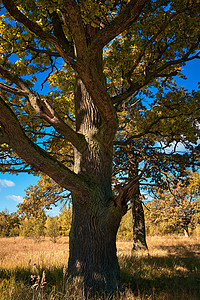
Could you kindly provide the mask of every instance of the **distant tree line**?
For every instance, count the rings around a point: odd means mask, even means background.
[[[155,198],[144,206],[146,229],[147,236],[170,234],[184,234],[188,236],[192,233],[200,236],[200,212],[196,210],[199,205],[199,199],[192,204],[190,203],[182,202],[179,207],[172,199],[168,199],[164,202],[162,197],[160,200]],[[61,210],[59,216],[51,217],[46,215],[42,209],[35,214],[27,217],[22,217],[15,213],[10,213],[6,210],[0,212],[0,237],[7,237],[22,236],[31,238],[38,242],[44,237],[50,237],[54,244],[59,236],[69,236],[72,217],[72,211],[71,206],[67,207],[64,205]],[[122,219],[117,236],[118,240],[132,240],[133,236],[132,221],[132,214],[131,209]],[[188,207],[183,213],[184,206]],[[167,216],[163,213],[167,211],[168,212]]]
[[[3,237],[21,236],[33,238],[36,241],[40,241],[42,237],[46,236],[50,237],[53,242],[56,242],[57,236],[69,236],[70,229],[72,217],[72,210],[70,205],[67,207],[64,205],[60,211],[59,216],[51,217],[46,215],[43,209],[41,209],[33,214],[26,216],[22,216],[17,213],[10,213],[6,210],[0,212],[0,236]]]

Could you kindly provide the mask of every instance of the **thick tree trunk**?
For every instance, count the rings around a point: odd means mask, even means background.
[[[78,278],[83,282],[86,296],[92,295],[97,291],[101,291],[107,294],[116,291],[120,284],[120,271],[116,251],[116,235],[121,217],[113,216],[111,207],[102,207],[98,204],[89,206],[84,204],[82,205],[73,205],[73,218],[70,236],[70,242],[69,246],[70,250],[68,269],[69,275],[73,278]],[[98,202],[96,197],[95,202]]]
[[[85,195],[77,192],[72,194],[73,213],[71,230],[70,234],[69,251],[68,274],[71,278],[82,279],[87,297],[97,291],[101,291],[107,294],[114,292],[119,287],[120,279],[120,271],[116,251],[116,236],[122,214],[118,208],[114,205],[111,182],[112,166],[112,142],[106,142],[104,124],[90,96],[86,90],[84,85],[80,79],[77,79],[75,92],[76,114],[76,120],[77,132],[84,135],[87,145],[82,153],[75,149],[74,158],[75,156],[74,171],[84,176],[86,181],[91,182],[91,187]]]
[[[143,206],[141,200],[141,196],[139,190],[139,185],[134,196],[134,200],[132,202],[132,213],[133,233],[133,245],[132,252],[139,250],[146,250],[148,249],[146,241],[146,235],[145,226],[144,213]]]
[[[139,181],[138,183],[134,193],[131,201],[132,211],[132,215],[133,237],[133,245],[132,252],[139,250],[147,250],[148,248],[146,240],[146,235],[145,224],[144,213],[139,186]],[[130,145],[127,149],[127,156],[129,164],[128,163],[129,178],[132,179],[137,177],[138,175],[138,170],[139,166],[138,164],[138,160],[136,156],[132,151],[132,145]]]

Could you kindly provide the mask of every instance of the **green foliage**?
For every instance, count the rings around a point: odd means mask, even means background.
[[[188,176],[183,183],[181,180],[177,183],[168,180],[169,188],[168,190],[163,190],[160,188],[155,189],[154,192],[155,198],[147,204],[147,210],[145,210],[146,224],[148,234],[162,234],[179,232],[184,229],[185,232],[188,233],[188,228],[193,229],[197,227],[200,222],[200,199],[199,194],[200,180],[200,176],[198,172],[189,172]]]
[[[44,209],[51,209],[51,205],[56,203],[58,202],[67,201],[68,199],[68,193],[53,180],[49,177],[41,174],[39,182],[36,184],[32,186],[31,184],[26,190],[26,194],[22,203],[18,204],[18,214],[22,216],[30,216],[36,214],[39,210]]]
[[[182,69],[187,62],[200,56],[200,1],[178,1],[138,0],[116,1],[76,0],[42,1],[0,0],[2,14],[0,18],[0,86],[1,90],[0,103],[0,149],[1,155],[0,172],[16,172],[43,173],[54,179],[59,185],[58,198],[46,182],[40,181],[40,187],[34,186],[27,191],[26,201],[20,206],[21,212],[27,216],[27,227],[26,234],[38,238],[43,234],[44,217],[32,214],[36,211],[40,214],[44,206],[50,207],[59,198],[63,188],[77,195],[73,199],[79,207],[78,196],[85,201],[87,207],[91,206],[90,199],[94,199],[93,185],[98,188],[98,195],[102,196],[91,204],[97,208],[110,209],[113,215],[105,219],[106,225],[116,230],[118,222],[108,222],[113,217],[119,219],[132,195],[126,192],[127,199],[118,197],[115,203],[111,189],[111,172],[112,146],[115,141],[115,167],[114,174],[117,184],[122,185],[137,175],[139,166],[147,161],[147,170],[145,175],[160,185],[164,182],[162,174],[170,170],[183,177],[186,167],[195,166],[199,154],[198,137],[200,133],[199,122],[199,91],[189,92],[177,88],[171,78],[177,75],[182,76]],[[65,208],[59,217],[62,235],[68,234],[71,212]],[[188,151],[185,155],[168,155],[165,148],[182,142]],[[130,223],[125,219],[119,232],[124,238],[127,234]],[[111,283],[106,281],[108,291],[111,287]],[[58,189],[52,182],[53,189]]]
[[[29,237],[33,238],[36,242],[40,242],[41,238],[45,236],[45,227],[46,217],[44,213],[44,211],[40,210],[34,215],[32,215],[23,219],[21,222],[21,226],[20,235],[22,236]]]
[[[67,208],[64,204],[59,215],[58,222],[59,222],[60,230],[60,235],[63,236],[69,236],[71,226],[72,218],[72,208],[69,204]]]
[[[55,243],[56,243],[58,237],[60,232],[59,231],[59,222],[57,217],[51,217],[47,216],[46,222],[45,225],[46,229],[45,234],[46,236],[50,237],[51,240]]]
[[[1,212],[0,213],[0,236],[15,236],[19,235],[19,226],[20,222],[19,218],[16,213],[14,213],[8,214],[10,213],[6,210],[5,210]]]
[[[127,210],[129,211],[123,216],[118,230],[117,237],[118,240],[132,240],[133,236],[132,231],[132,219],[131,210]]]
[[[155,138],[163,136],[163,130],[165,135],[163,138],[166,142],[175,133],[175,138],[184,139],[179,134],[183,118],[185,131],[190,131],[191,138],[195,139],[193,132],[192,122],[186,121],[184,111],[188,114],[187,109],[188,102],[184,100],[185,91],[178,91],[172,90],[164,95],[166,86],[174,75],[180,75],[186,61],[196,54],[199,48],[199,2],[178,1],[148,1],[137,21],[130,24],[129,28],[125,30],[104,47],[104,57],[103,69],[108,91],[110,96],[117,97],[124,93],[124,102],[133,105],[131,112],[129,106],[125,104],[122,109],[120,101],[118,106],[120,125],[128,134],[127,139],[134,134],[148,136],[140,142],[149,145],[149,137]],[[43,39],[32,32],[25,26],[16,21],[4,10],[0,18],[0,33],[1,49],[0,63],[21,78],[26,76],[26,83],[38,93],[38,84],[52,88],[46,96],[44,90],[40,91],[39,99],[44,97],[62,119],[74,129],[74,101],[73,97],[75,77],[74,65],[64,61],[61,53],[55,49],[55,45]],[[66,163],[66,151],[61,155],[66,147],[72,150],[71,146],[52,129],[47,123],[39,118],[32,108],[30,102],[22,96],[8,96],[6,92],[2,90],[2,95],[12,100],[6,100],[17,115],[21,125],[26,129],[26,133],[34,142],[41,143],[41,138],[46,149],[56,158]],[[129,5],[131,1],[96,1],[89,0],[78,2],[81,16],[89,45],[91,37],[108,25]],[[63,20],[63,10],[65,6],[62,1],[53,2],[45,1],[28,1],[24,2],[18,0],[16,3],[21,11],[31,20],[37,23],[44,32],[52,35],[55,34],[55,26],[51,15],[57,13],[57,26],[61,26],[67,41],[71,46],[74,42],[70,28]],[[12,157],[13,162],[18,162],[15,167],[10,165],[9,162],[2,164],[1,172],[18,170],[19,162],[23,163],[12,149],[3,143],[1,149]],[[153,105],[145,113],[144,106],[134,106],[135,99],[129,97],[138,92],[148,97],[148,102]],[[150,91],[151,86],[160,88],[164,84],[164,89],[156,94],[157,100],[156,107]],[[197,106],[193,111],[198,113],[198,103],[199,95],[190,95],[191,106]],[[178,114],[179,118],[176,122],[172,116],[179,109],[183,110]],[[34,168],[25,167],[31,172],[35,172]],[[10,84],[10,80],[4,78],[5,73],[0,75]],[[141,96],[141,104],[146,102]],[[192,100],[193,96],[197,99],[196,103]],[[179,106],[181,100],[186,104]],[[129,126],[127,121],[131,119]],[[37,76],[38,72],[42,76]]]

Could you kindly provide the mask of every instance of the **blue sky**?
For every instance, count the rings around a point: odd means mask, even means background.
[[[11,175],[11,174],[0,174],[0,211],[7,209],[10,213],[17,210],[17,204],[23,201],[23,197],[25,196],[25,189],[30,185],[36,184],[39,178],[35,176],[28,174]],[[177,84],[181,86],[185,86],[188,90],[197,89],[198,87],[198,82],[200,82],[200,60],[196,60],[188,63],[185,67],[183,72],[188,78],[187,80],[179,79],[177,80]],[[51,211],[49,211],[49,215],[55,215],[59,213],[59,207],[53,207]]]

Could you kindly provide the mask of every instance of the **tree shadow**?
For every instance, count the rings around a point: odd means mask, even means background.
[[[65,276],[64,272],[62,267],[58,267],[44,268],[46,269],[40,268],[41,267],[35,265],[33,269],[32,265],[31,267],[22,268],[24,267],[17,267],[11,270],[0,268],[0,277],[1,281],[5,279],[9,281],[13,277],[16,282],[20,282],[31,287],[34,283],[33,279],[32,281],[32,276],[38,277],[37,276],[39,275],[41,279],[44,271],[45,273],[45,279],[48,287],[49,286],[54,286],[58,287],[58,290],[63,284],[63,280]]]
[[[190,250],[187,246],[183,245],[177,246],[162,245],[157,248],[165,251],[168,255],[164,256],[150,256],[147,252],[142,254],[137,253],[133,256],[124,256],[120,257],[120,263],[122,271],[122,278],[124,289],[131,289],[131,290],[135,297],[141,296],[142,299],[174,299],[178,300],[182,299],[186,300],[195,300],[200,299],[200,246],[198,243],[194,245],[195,251]]]
[[[186,243],[186,245],[182,244],[176,245],[160,245],[156,247],[158,250],[162,250],[167,251],[167,253],[168,255],[179,256],[191,257],[200,255],[200,243],[196,242],[191,245],[188,246]]]
[[[165,251],[166,256],[155,256],[151,255],[146,251],[142,253],[136,252],[134,256],[120,256],[119,261],[121,269],[123,292],[126,298],[122,299],[134,299],[133,297],[144,300],[145,299],[166,300],[200,300],[200,246],[198,243],[192,246],[195,251],[193,251],[183,244],[178,246],[160,245],[155,249]],[[46,281],[45,292],[50,294],[54,286],[58,292],[73,294],[74,291],[70,285],[66,286],[66,278],[65,274],[66,270],[62,267],[52,267],[43,269],[35,265],[31,265],[27,267],[16,267],[11,270],[0,268],[0,277],[1,281],[6,280],[10,281],[13,277],[16,283],[22,283],[30,289],[34,283],[31,279],[31,275],[40,275],[42,278],[42,272],[45,271]],[[76,292],[79,296],[80,290]]]

